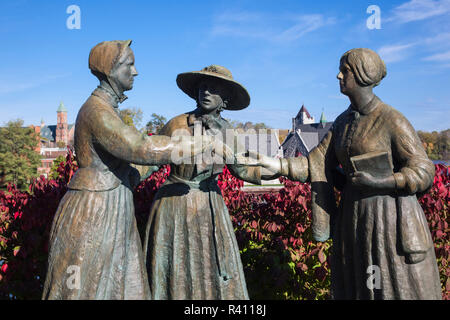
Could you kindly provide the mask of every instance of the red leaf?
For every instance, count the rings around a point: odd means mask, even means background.
[[[324,250],[320,250],[318,254],[319,261],[323,264],[326,260],[326,256],[323,251]]]

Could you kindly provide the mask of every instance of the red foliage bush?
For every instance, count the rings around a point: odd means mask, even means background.
[[[48,241],[51,225],[60,200],[67,191],[67,185],[74,173],[78,168],[73,158],[73,153],[69,149],[66,162],[61,163],[57,170],[59,177],[54,180],[48,180],[42,176],[31,183],[28,192],[22,192],[13,185],[8,185],[7,192],[0,191],[0,262],[2,266],[0,276],[0,299],[40,299],[45,279],[46,268],[48,253]]]
[[[309,184],[291,181],[281,178],[284,188],[277,193],[269,193],[258,195],[244,193],[240,189],[226,188],[222,189],[233,222],[236,228],[236,235],[241,251],[249,294],[252,299],[319,299],[328,297],[328,289],[330,285],[329,273],[328,250],[331,242],[319,243],[312,240],[312,235],[309,227],[311,222],[311,192]],[[225,167],[221,180],[230,181],[236,180]],[[234,181],[234,185],[241,185]]]
[[[244,266],[250,297],[256,299],[325,299],[329,297],[330,278],[329,251],[332,241],[321,243],[313,241],[311,230],[311,199],[310,184],[294,182],[281,177],[284,187],[280,192],[260,195],[246,194],[240,190],[227,188],[222,190],[234,224]],[[450,300],[450,269],[449,265],[450,243],[450,234],[448,226],[448,217],[450,201],[450,175],[449,168],[442,165],[436,165],[436,174],[432,188],[419,199],[427,218],[433,239],[441,280],[443,299]],[[234,186],[243,186],[225,169],[221,179],[233,181]],[[335,198],[340,199],[338,192]]]
[[[235,228],[246,276],[250,297],[254,299],[327,299],[330,284],[328,250],[332,242],[318,243],[313,241],[310,229],[311,216],[310,207],[311,195],[309,185],[282,179],[285,187],[280,192],[260,195],[247,194],[242,191],[243,181],[235,179],[226,168],[218,179]],[[67,185],[77,168],[70,149],[66,161],[61,163],[58,169],[58,179],[48,180],[42,177],[33,181],[28,192],[22,192],[10,184],[6,192],[0,190],[0,299],[40,299],[45,276],[48,251],[48,239],[52,221],[60,200],[67,190]],[[448,211],[450,200],[450,176],[448,168],[438,164],[436,168],[436,176],[432,189],[420,199],[428,220],[434,241],[441,277],[444,299],[450,299],[450,287]],[[170,166],[163,166],[159,171],[155,172],[135,189],[134,198],[137,223],[142,236],[148,216],[149,210],[155,194],[170,172]]]
[[[450,168],[442,165],[436,165],[436,172],[432,188],[426,194],[418,199],[426,215],[434,243],[436,256],[440,273],[443,296],[443,299],[450,300],[450,268],[449,264],[450,254],[450,238],[449,221],[450,195]]]
[[[152,174],[146,179],[139,184],[134,191],[134,197],[135,213],[137,224],[142,242],[144,239],[145,229],[151,205],[156,194],[161,185],[165,182],[170,173],[170,166],[168,165],[163,166],[157,171]]]

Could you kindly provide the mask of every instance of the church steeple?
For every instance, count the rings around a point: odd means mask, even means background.
[[[57,117],[56,138],[56,143],[66,144],[67,146],[68,140],[68,131],[67,114],[67,110],[62,101],[61,101],[59,106],[57,110]]]
[[[327,122],[323,111],[322,112],[320,119],[320,124],[323,126],[321,127],[325,127],[326,123]]]
[[[63,102],[61,101],[58,109],[57,112],[66,112],[67,114],[67,110]]]
[[[295,119],[299,124],[311,124],[315,122],[314,117],[312,117],[304,105],[303,104]]]
[[[320,123],[326,123],[327,122],[325,117],[324,112],[322,112],[320,120]]]

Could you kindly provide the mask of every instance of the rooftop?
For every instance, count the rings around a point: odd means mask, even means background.
[[[303,113],[304,111],[304,114],[305,112],[308,118],[312,118],[310,114],[307,109],[306,109],[304,105],[302,105],[302,106],[296,117],[296,118],[300,118],[302,112]]]
[[[57,112],[68,112],[63,102],[61,101],[58,109]]]

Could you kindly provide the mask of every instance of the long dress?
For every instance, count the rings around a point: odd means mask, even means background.
[[[217,183],[218,176],[223,170],[223,164],[207,164],[203,162],[198,164],[171,165],[171,173],[168,179],[158,192],[152,205],[144,243],[144,250],[146,254],[146,263],[152,295],[152,299],[159,300],[218,300],[249,299],[239,249],[227,208]],[[169,136],[177,129],[185,130],[186,134],[193,135],[195,121],[201,121],[195,111],[172,119],[163,129],[161,133]],[[244,180],[260,183],[259,169],[236,165],[228,165],[231,173]],[[213,135],[229,126],[226,120],[220,118],[209,126],[201,125],[203,134]]]
[[[330,224],[332,242],[331,261],[331,290],[333,299],[442,299],[439,274],[430,232],[422,209],[415,194],[424,192],[432,185],[434,174],[434,165],[428,158],[414,129],[403,115],[376,97],[361,110],[356,110],[351,106],[336,119],[331,130],[318,147],[309,154],[309,173],[299,172],[291,176],[292,179],[309,176],[312,183],[313,199],[313,215],[330,214]],[[349,183],[345,184],[339,208],[331,209],[335,200],[332,196],[333,175],[329,170],[340,164],[347,176],[353,171],[350,158],[355,156],[377,151],[387,151],[391,156],[397,186],[396,191],[388,192],[358,188]],[[322,232],[327,232],[322,225]]]
[[[118,99],[112,91],[100,85],[92,94],[80,110],[76,121],[75,132],[75,151],[79,168],[70,182],[66,193],[60,203],[52,224],[49,243],[48,268],[42,298],[51,300],[70,299],[82,300],[93,299],[129,299],[133,300],[150,299],[150,293],[141,242],[135,220],[132,188],[139,180],[138,171],[130,166],[130,162],[141,164],[160,164],[169,163],[171,145],[170,138],[157,136],[145,137],[139,134],[135,129],[124,124],[118,114]]]

